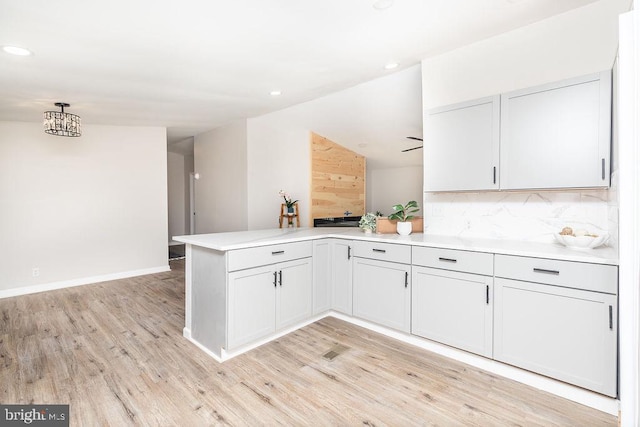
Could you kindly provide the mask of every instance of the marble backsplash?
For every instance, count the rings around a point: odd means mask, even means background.
[[[607,244],[617,249],[618,220],[617,173],[613,172],[611,188],[606,189],[549,191],[455,193],[424,193],[425,234],[452,235],[462,237],[489,238],[543,242],[554,242],[553,234],[566,226],[598,233],[608,233],[610,237]]]

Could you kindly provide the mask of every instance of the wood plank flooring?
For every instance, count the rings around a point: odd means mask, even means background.
[[[617,418],[394,340],[333,318],[325,319],[219,365],[181,336],[184,319],[184,261],[175,261],[170,272],[0,300],[0,402],[5,403],[70,403],[71,426],[115,425],[189,426],[212,425],[254,425],[486,426],[617,426]],[[322,357],[333,348],[339,354],[331,360]]]

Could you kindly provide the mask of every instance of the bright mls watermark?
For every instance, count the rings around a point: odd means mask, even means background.
[[[69,405],[8,405],[0,404],[0,426],[19,426],[30,425],[42,427],[69,427]]]

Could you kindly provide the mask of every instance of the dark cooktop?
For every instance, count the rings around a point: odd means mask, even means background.
[[[361,218],[361,216],[349,216],[347,217],[323,218],[318,218],[314,219],[314,227],[358,227],[359,221]]]

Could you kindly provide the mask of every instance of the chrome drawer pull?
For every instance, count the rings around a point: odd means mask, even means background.
[[[372,252],[386,253],[386,250],[381,249],[377,249],[376,248],[372,249],[374,251]]]
[[[272,251],[271,254],[273,255],[277,255],[284,254],[284,250],[279,250],[281,251]]]
[[[537,273],[542,273],[546,274],[559,275],[560,272],[556,270],[552,270],[537,268],[533,268],[533,271]]]
[[[455,259],[439,257],[439,260],[442,261],[446,262],[457,263],[457,260]]]

